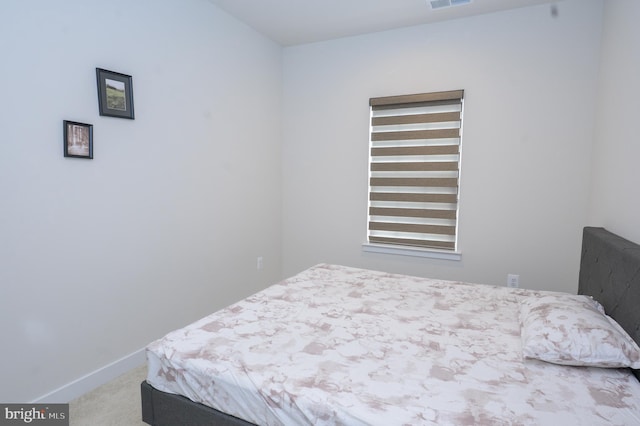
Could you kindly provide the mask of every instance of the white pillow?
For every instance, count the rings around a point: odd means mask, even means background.
[[[588,366],[612,368],[628,367],[640,370],[640,349],[630,336],[611,318],[605,315],[601,305],[589,297],[559,294],[555,295],[532,296],[523,298],[520,303],[520,323],[524,357],[537,359],[556,364],[579,366]]]

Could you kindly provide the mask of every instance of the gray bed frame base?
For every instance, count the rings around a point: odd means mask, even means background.
[[[185,397],[160,391],[154,388],[144,380],[141,384],[142,410],[142,420],[149,425],[158,426],[255,426],[253,424],[201,404],[192,401]]]
[[[584,227],[583,234],[578,293],[591,296],[603,305],[607,314],[616,320],[630,335],[640,345],[640,245],[624,239],[602,228]],[[184,397],[163,392],[157,390],[144,381],[141,385],[142,407],[143,421],[154,426],[255,426],[253,424],[192,401]],[[634,374],[640,381],[640,370],[634,370]]]

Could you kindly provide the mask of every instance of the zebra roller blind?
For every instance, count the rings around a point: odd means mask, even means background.
[[[369,243],[375,243],[455,251],[457,239],[458,205],[463,98],[464,90],[376,98],[370,98],[371,121],[368,238]]]

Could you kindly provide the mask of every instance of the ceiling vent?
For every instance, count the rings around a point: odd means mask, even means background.
[[[471,0],[429,0],[432,10],[439,9],[453,6],[457,6],[471,3]]]

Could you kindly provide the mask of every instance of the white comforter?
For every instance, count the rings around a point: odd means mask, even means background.
[[[640,383],[626,370],[560,366],[523,358],[518,317],[518,297],[542,292],[419,278],[332,265],[318,265],[152,343],[147,350],[149,365],[148,382],[158,390],[178,394],[259,425],[564,425],[640,425]]]

